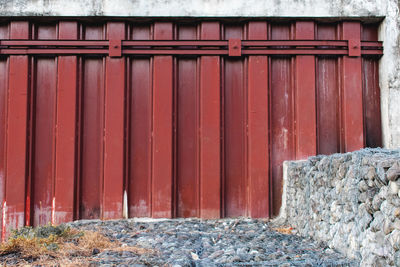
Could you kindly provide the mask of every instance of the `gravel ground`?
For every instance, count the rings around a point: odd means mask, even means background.
[[[101,221],[78,221],[68,224],[79,229],[100,231],[112,240],[117,240],[124,246],[136,246],[142,248],[149,249],[150,253],[137,254],[127,251],[104,251],[95,255],[97,265],[156,266],[286,266],[358,266],[358,263],[350,260],[320,243],[291,234],[284,234],[274,230],[268,222],[260,220],[242,219],[203,220],[196,219],[149,220],[127,219],[129,220]]]

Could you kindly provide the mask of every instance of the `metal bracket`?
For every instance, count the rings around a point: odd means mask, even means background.
[[[115,39],[111,40],[109,40],[109,56],[112,57],[121,57],[122,53],[121,52],[121,40]]]
[[[228,44],[228,55],[234,57],[238,57],[242,55],[241,48],[241,40],[239,39],[229,39]]]
[[[361,41],[358,39],[349,39],[348,42],[348,56],[351,57],[360,57],[361,55]]]

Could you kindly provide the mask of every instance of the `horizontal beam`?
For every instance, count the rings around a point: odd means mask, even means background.
[[[108,55],[110,51],[109,48],[116,41],[93,40],[89,41],[69,40],[0,40],[0,54],[7,55]],[[238,44],[242,55],[349,55],[352,49],[349,50],[349,41],[304,40],[246,40],[242,41],[238,40]],[[121,44],[121,55],[229,55],[229,40],[216,41],[200,40],[170,41],[166,40],[158,41],[142,41],[118,40]],[[363,41],[361,44],[361,55],[383,55],[383,49],[382,42],[377,42]]]
[[[103,46],[108,47],[110,41],[106,40],[18,40],[0,39],[0,46]],[[242,40],[241,42],[242,46],[337,46],[348,47],[348,41],[344,40]],[[213,41],[203,40],[172,40],[168,41],[162,40],[122,40],[122,46],[228,46],[228,40]],[[361,43],[363,47],[382,47],[382,42],[378,41],[362,41]]]
[[[37,49],[0,49],[0,54],[3,55],[101,55],[105,56],[109,54],[109,49],[60,49],[53,48],[51,49],[39,48]],[[338,56],[343,55],[348,55],[348,50],[322,49],[249,49],[247,50],[242,50],[242,55],[334,55]],[[228,50],[215,50],[193,49],[174,49],[168,50],[154,49],[137,49],[135,50],[122,50],[121,54],[124,55],[228,55]],[[362,50],[361,55],[383,55],[383,50]]]

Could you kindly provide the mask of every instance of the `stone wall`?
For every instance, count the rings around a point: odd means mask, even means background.
[[[310,236],[317,240],[326,242],[330,247],[336,249],[361,262],[361,266],[400,266],[400,150],[366,149],[352,153],[312,157],[304,161],[284,162],[285,181],[283,204],[278,222],[284,223],[294,228],[299,235]]]

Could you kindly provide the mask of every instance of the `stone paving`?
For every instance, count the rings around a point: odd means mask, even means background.
[[[277,232],[269,222],[263,220],[239,219],[206,220],[192,219],[153,220],[127,219],[129,220],[101,221],[77,221],[69,224],[73,227],[88,230],[98,230],[113,240],[117,240],[124,246],[136,246],[141,248],[148,249],[149,253],[137,254],[127,251],[104,251],[95,255],[96,261],[93,265],[126,266],[262,266],[359,266],[357,262],[348,259],[339,253],[330,249],[323,244],[292,234],[288,234],[281,230]]]

